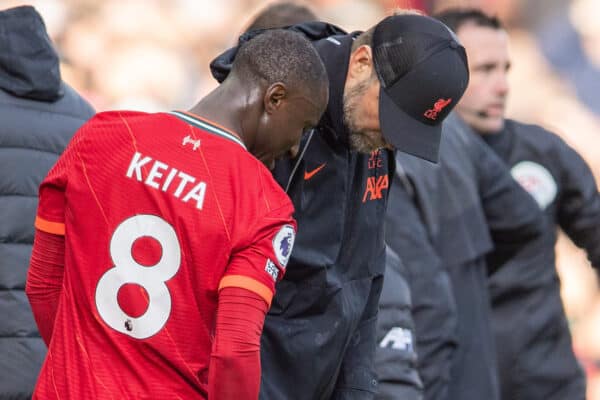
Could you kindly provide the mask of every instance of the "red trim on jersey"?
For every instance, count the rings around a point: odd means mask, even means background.
[[[35,236],[26,285],[26,291],[40,334],[48,346],[52,335],[60,295],[62,288],[65,258],[65,236],[48,233],[37,229]]]
[[[243,141],[239,135],[233,131],[215,122],[204,117],[201,117],[196,114],[186,111],[177,110],[177,112],[184,114],[192,118],[197,119],[206,123],[214,126],[234,136],[239,139],[243,144]]]
[[[49,221],[37,216],[34,225],[38,230],[46,232],[51,234],[58,235],[65,235],[65,224],[63,223]]]
[[[262,283],[252,278],[246,276],[240,275],[227,275],[222,278],[219,285],[219,291],[226,287],[236,287],[245,289],[255,293],[262,297],[262,299],[266,302],[268,307],[270,307],[273,295],[273,291],[266,286]]]
[[[262,296],[241,288],[229,287],[219,293],[215,332],[215,336],[210,357],[208,399],[235,400],[257,399],[259,394],[261,369],[260,362],[260,340],[267,308]]]

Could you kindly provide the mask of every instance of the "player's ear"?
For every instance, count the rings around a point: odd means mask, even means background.
[[[264,103],[265,111],[270,114],[274,112],[281,107],[287,96],[287,88],[284,83],[278,82],[270,85],[267,89],[265,93],[264,99]]]

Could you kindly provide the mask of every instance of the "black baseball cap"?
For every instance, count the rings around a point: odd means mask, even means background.
[[[441,135],[442,122],[459,101],[467,87],[469,76],[466,52],[453,32],[441,22],[431,17],[413,14],[389,16],[376,25],[373,33],[372,46],[375,67],[381,86],[379,98],[379,117],[382,134],[386,140],[399,150],[433,162],[437,162]]]

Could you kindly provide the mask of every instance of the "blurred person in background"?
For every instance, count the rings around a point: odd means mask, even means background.
[[[443,373],[457,344],[453,335],[456,327],[456,309],[447,274],[430,273],[441,265],[429,239],[428,233],[414,202],[415,193],[412,185],[397,173],[394,177],[396,183],[391,188],[386,223],[386,264],[385,277],[379,305],[379,312],[377,324],[377,347],[375,361],[378,383],[377,399],[382,400],[402,399],[407,400],[435,399],[430,393],[439,390],[429,377],[424,366],[432,356],[425,354],[424,343],[434,344],[434,351],[442,356],[435,359],[429,370],[435,370],[435,378],[442,386],[447,385],[450,373]],[[416,281],[423,276],[428,282],[419,289],[437,293],[433,299],[439,300],[433,307],[424,301],[424,294],[420,292]],[[441,311],[427,326],[417,326],[418,318],[432,308]],[[402,224],[394,224],[390,214],[402,220]],[[440,331],[445,339],[436,337]]]
[[[255,15],[245,31],[260,29],[280,28],[293,25],[304,22],[315,21],[319,19],[311,9],[305,4],[295,1],[278,1],[270,4],[262,9]]]
[[[23,6],[0,11],[0,163],[3,172],[0,187],[0,196],[2,221],[0,231],[0,313],[0,399],[30,399],[41,366],[46,353],[46,347],[38,332],[25,292],[25,283],[34,236],[33,225],[38,199],[38,187],[50,168],[56,161],[77,129],[94,114],[93,108],[68,85],[61,78],[58,56],[47,33],[44,21],[33,7]]]
[[[400,183],[391,187],[386,223],[386,243],[402,258],[412,296],[419,373],[424,385],[424,398],[428,400],[459,399],[463,400],[500,399],[494,340],[491,325],[491,313],[488,285],[486,254],[494,247],[501,247],[511,254],[542,236],[545,226],[545,221],[536,203],[514,179],[501,159],[478,137],[470,133],[468,128],[453,113],[444,121],[439,164],[434,165],[404,154],[396,153],[396,173],[394,180]],[[404,365],[399,352],[396,365]],[[399,272],[387,269],[386,274]],[[398,377],[402,370],[394,371]]]
[[[385,18],[365,33],[348,34],[329,24],[314,22],[291,26],[312,39],[327,68],[330,79],[330,95],[328,108],[316,129],[303,137],[298,157],[286,158],[277,163],[274,173],[277,180],[287,191],[295,205],[299,231],[286,278],[279,283],[271,312],[267,316],[261,342],[261,359],[264,370],[261,391],[262,399],[373,399],[378,391],[374,367],[378,305],[385,267],[384,221],[389,186],[394,167],[392,147],[432,161],[437,159],[442,122],[455,103],[436,109],[433,121],[425,116],[440,98],[459,99],[468,80],[464,52],[445,26],[432,18],[416,15],[404,15]],[[236,52],[233,47],[212,62],[213,75],[220,81],[226,77]],[[252,36],[251,32],[241,37],[242,41]],[[401,44],[398,37],[406,38]]]
[[[505,118],[505,107],[509,89],[507,77],[511,62],[508,47],[508,35],[498,19],[487,15],[477,9],[449,9],[435,16],[453,29],[467,49],[472,79],[465,95],[457,107],[458,114],[509,166],[513,175],[536,201],[547,218],[548,228],[544,236],[524,249],[497,269],[490,269],[490,289],[493,311],[493,326],[499,350],[498,357],[502,395],[504,399],[585,399],[585,377],[573,353],[570,333],[560,296],[560,284],[555,265],[555,248],[558,226],[562,229],[577,246],[585,249],[592,266],[600,268],[600,198],[592,172],[581,156],[556,135],[537,126],[524,124]],[[505,256],[495,250],[489,258]]]
[[[375,367],[378,382],[376,399],[381,400],[423,400],[423,384],[418,367],[418,363],[415,327],[413,316],[412,290],[409,286],[411,274],[406,268],[401,258],[390,246],[386,246],[385,264],[386,263],[385,277],[379,304],[379,310],[377,326],[377,341],[378,345],[375,357]],[[415,238],[412,242],[421,249],[421,243],[428,243],[426,239],[422,241],[424,230],[408,194],[402,206],[409,206],[403,210],[402,216],[406,222],[410,236]],[[425,253],[424,265],[428,265],[429,254],[435,257],[434,253]],[[407,194],[405,190],[401,194]]]
[[[386,222],[386,243],[402,260],[404,268],[386,268],[386,277],[404,275],[412,293],[414,328],[412,332],[399,317],[406,302],[393,292],[392,286],[384,284],[383,297],[389,299],[385,309],[390,309],[396,299],[395,312],[381,310],[378,325],[380,329],[395,325],[389,321],[396,319],[399,329],[389,330],[388,335],[401,332],[403,336],[381,342],[377,352],[383,355],[378,366],[385,374],[380,377],[380,398],[414,398],[416,390],[408,394],[404,386],[411,332],[415,335],[418,371],[423,384],[423,397],[430,400],[463,399],[499,399],[499,392],[488,287],[486,255],[494,245],[509,247],[514,251],[542,235],[545,221],[536,204],[511,176],[507,167],[481,139],[468,133],[468,128],[451,114],[443,124],[439,164],[434,165],[397,151],[395,183],[390,190]],[[391,342],[397,345],[395,350],[383,347]]]
[[[316,126],[327,104],[329,79],[315,48],[302,36],[291,31],[274,30],[260,34],[244,44],[227,80],[202,99],[188,112],[152,113],[117,111],[100,113],[81,128],[42,183],[27,291],[38,327],[49,348],[35,391],[35,398],[103,399],[108,398],[257,399],[260,382],[260,333],[277,281],[282,277],[293,246],[296,228],[290,199],[275,182],[270,171],[276,159],[297,145],[303,131]]]

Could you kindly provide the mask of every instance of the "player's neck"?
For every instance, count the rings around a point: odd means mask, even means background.
[[[234,133],[239,136],[246,146],[249,144],[243,128],[243,117],[244,111],[247,107],[243,99],[239,92],[233,93],[225,87],[221,85],[202,99],[193,107],[188,112],[213,122]]]

